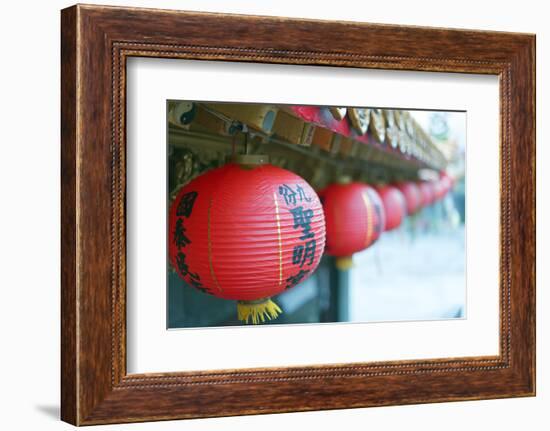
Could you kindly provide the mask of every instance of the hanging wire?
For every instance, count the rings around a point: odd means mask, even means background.
[[[238,134],[240,133],[244,134],[245,142],[244,140],[245,154],[248,154],[248,146],[249,130],[246,124],[236,121],[231,121],[230,125],[227,128],[228,132],[232,137],[232,156],[236,156],[236,142]]]

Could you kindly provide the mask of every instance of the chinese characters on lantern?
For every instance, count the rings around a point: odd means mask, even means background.
[[[302,281],[310,271],[309,269],[303,269],[304,264],[308,266],[312,265],[315,259],[316,245],[315,233],[312,231],[311,222],[315,212],[310,208],[304,209],[303,205],[298,204],[305,202],[311,202],[312,198],[307,196],[303,188],[298,184],[294,189],[286,183],[279,187],[279,194],[283,197],[288,208],[293,217],[293,228],[302,232],[300,238],[301,243],[294,246],[292,256],[292,264],[299,266],[299,271],[286,279],[286,289],[290,288]]]
[[[296,185],[296,192],[289,186],[285,184],[279,186],[279,194],[283,196],[285,200],[287,206],[291,205],[295,206],[297,203],[297,199],[301,202],[305,201],[306,202],[311,202],[311,197],[306,196],[304,189],[300,185]]]
[[[206,287],[202,285],[199,274],[190,271],[186,258],[185,249],[187,245],[191,244],[191,240],[186,234],[186,230],[184,224],[185,219],[190,217],[198,193],[193,191],[185,194],[181,197],[176,210],[176,215],[177,219],[173,234],[173,241],[178,249],[176,257],[176,264],[181,275],[188,277],[187,282],[193,287],[205,293],[210,293]]]
[[[294,218],[293,229],[302,229],[302,235],[299,239],[306,242],[305,243],[296,245],[293,250],[293,258],[292,260],[293,264],[298,264],[302,267],[307,260],[307,265],[312,265],[315,255],[316,242],[314,236],[314,234],[311,230],[311,219],[313,216],[313,209],[308,209],[304,210],[302,206],[300,206],[290,210]]]

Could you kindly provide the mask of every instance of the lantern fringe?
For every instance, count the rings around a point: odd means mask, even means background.
[[[266,298],[258,301],[238,301],[237,304],[238,319],[248,324],[250,319],[252,324],[256,324],[277,318],[278,315],[282,313],[281,308],[269,298]]]
[[[342,271],[346,271],[352,268],[353,266],[353,260],[351,256],[348,256],[344,257],[337,257],[336,260],[336,268]]]

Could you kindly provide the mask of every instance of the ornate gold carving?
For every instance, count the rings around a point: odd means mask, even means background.
[[[394,110],[383,110],[384,116],[386,120],[386,133],[387,139],[392,148],[397,148],[399,144],[399,130],[396,125],[394,113]]]
[[[369,129],[376,140],[384,144],[386,135],[385,119],[381,109],[370,109],[371,116],[371,120],[369,124]]]
[[[386,110],[382,110],[384,116],[386,121],[386,126],[387,128],[391,128],[395,126],[395,121],[394,110],[388,109],[384,109]]]
[[[328,108],[332,115],[337,121],[341,121],[346,115],[347,109],[344,107],[330,107]]]
[[[349,117],[353,128],[357,131],[358,134],[363,135],[367,132],[369,126],[370,114],[370,109],[364,108],[350,108],[348,112]]]
[[[408,113],[407,111],[403,111],[395,110],[394,113],[395,121],[398,128],[402,131],[406,131],[406,116]]]
[[[410,155],[412,150],[411,145],[412,143],[406,132],[402,130],[400,130],[398,134],[399,138],[399,148],[401,152],[401,153]]]

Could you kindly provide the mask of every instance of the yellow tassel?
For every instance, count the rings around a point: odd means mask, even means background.
[[[353,260],[351,256],[348,256],[344,257],[338,257],[336,260],[336,268],[342,271],[346,271],[352,268],[353,266]]]
[[[282,311],[278,305],[269,298],[265,298],[257,301],[238,301],[237,303],[238,319],[248,324],[250,319],[252,324],[256,324],[277,318],[278,315],[282,313]]]

